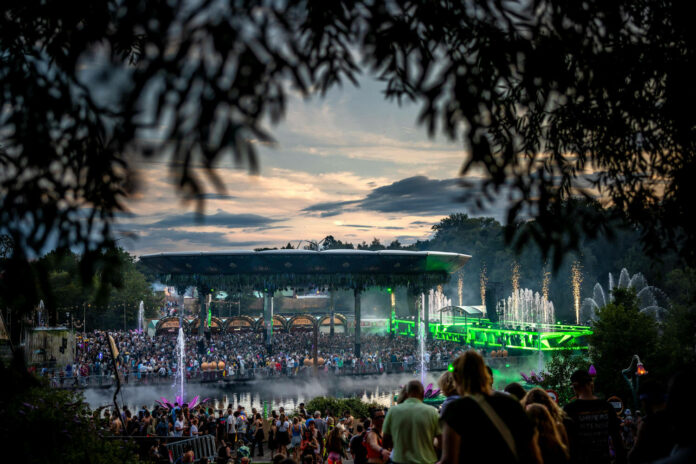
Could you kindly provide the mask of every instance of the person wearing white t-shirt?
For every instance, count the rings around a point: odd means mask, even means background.
[[[183,414],[179,413],[176,420],[174,425],[174,429],[173,433],[175,437],[179,437],[183,436],[184,423],[183,422]]]
[[[233,446],[234,446],[235,440],[236,429],[235,418],[233,414],[231,409],[227,409],[227,421],[226,419],[227,426],[227,442]]]

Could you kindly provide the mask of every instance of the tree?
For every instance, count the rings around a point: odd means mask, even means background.
[[[596,388],[607,395],[618,394],[624,398],[629,398],[628,387],[621,375],[621,371],[629,365],[634,354],[638,354],[649,369],[653,366],[657,368],[659,356],[657,348],[658,334],[655,320],[650,316],[640,312],[638,306],[635,291],[630,289],[614,289],[614,301],[599,310],[597,314],[598,318],[593,327],[594,332],[589,338],[590,356],[597,370]]]
[[[557,392],[559,396],[558,401],[561,405],[568,403],[574,395],[570,378],[573,372],[579,369],[589,370],[590,361],[586,353],[578,350],[564,350],[553,352],[551,360],[545,364],[544,371],[544,379],[541,383],[541,386],[546,389],[552,389]]]
[[[404,0],[329,2],[311,0],[208,2],[121,0],[79,1],[68,10],[55,1],[9,0],[0,19],[0,108],[0,224],[16,245],[11,273],[46,286],[46,274],[29,272],[25,262],[49,248],[78,248],[83,257],[80,272],[86,282],[114,246],[112,224],[127,195],[137,187],[132,160],[159,155],[168,159],[180,193],[203,209],[203,179],[195,167],[221,191],[225,187],[214,168],[226,156],[256,169],[255,144],[273,139],[262,122],[277,122],[284,116],[287,92],[322,93],[369,70],[384,82],[386,99],[421,104],[420,122],[432,136],[438,131],[463,142],[465,161],[460,174],[478,174],[465,183],[464,195],[482,204],[503,195],[509,200],[508,223],[534,215],[538,232],[519,237],[536,243],[546,259],[551,252],[556,267],[567,250],[577,249],[588,225],[598,222],[590,209],[582,218],[564,202],[573,196],[599,194],[616,206],[614,211],[642,228],[643,248],[655,254],[671,248],[690,263],[696,262],[696,231],[690,224],[695,171],[696,116],[692,110],[696,97],[686,69],[692,69],[696,55],[689,2],[636,0],[567,2],[412,2]],[[14,301],[26,312],[38,301],[35,290]]]

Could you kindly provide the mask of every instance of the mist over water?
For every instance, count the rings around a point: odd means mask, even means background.
[[[205,384],[191,383],[186,384],[187,400],[199,394],[201,399],[211,399],[214,409],[222,409],[231,404],[235,409],[238,404],[249,410],[254,407],[263,412],[265,407],[267,412],[284,407],[286,411],[294,411],[302,401],[306,403],[315,397],[322,396],[341,398],[357,397],[366,402],[375,402],[386,407],[391,406],[401,387],[411,380],[420,380],[420,372],[415,371],[407,373],[360,376],[336,376],[322,373],[317,377],[290,378],[286,377],[265,378],[246,382],[237,382],[214,384]],[[178,392],[171,385],[163,384],[155,386],[124,386],[117,400],[120,405],[125,404],[132,410],[138,410],[144,405],[151,408],[162,396],[172,400]],[[528,375],[533,370],[538,371],[538,359],[536,355],[519,357],[507,368],[499,365],[492,368],[494,379],[494,389],[502,391],[510,382],[522,382],[520,371]],[[112,406],[114,388],[107,389],[88,389],[84,391],[85,399],[92,409],[102,406]],[[438,378],[443,372],[427,372],[424,387],[431,383],[436,387]]]
[[[388,408],[392,403],[393,398],[408,381],[421,378],[419,373],[404,373],[348,377],[320,376],[316,378],[290,378],[282,377],[256,380],[243,383],[215,384],[186,384],[187,395],[192,397],[198,395],[203,399],[209,398],[213,401],[215,409],[221,409],[230,404],[234,407],[241,403],[248,411],[253,407],[263,411],[265,405],[268,412],[284,407],[286,411],[292,411],[302,402],[306,403],[313,398],[320,396],[329,396],[338,398],[357,397],[367,402],[376,402]],[[131,410],[138,410],[144,405],[152,407],[161,396],[170,398],[174,395],[172,389],[166,385],[157,386],[124,386],[117,400],[121,404],[127,404]],[[89,389],[84,392],[85,399],[91,408],[112,405],[114,389]],[[425,382],[435,384],[442,372],[429,372]]]

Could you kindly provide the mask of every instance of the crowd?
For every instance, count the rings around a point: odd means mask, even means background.
[[[467,351],[453,362],[453,371],[444,372],[438,383],[446,397],[439,409],[424,403],[424,387],[417,379],[404,386],[395,405],[387,410],[377,409],[371,411],[370,417],[354,417],[347,411],[337,414],[307,411],[303,404],[289,415],[282,408],[266,419],[254,408],[248,413],[243,406],[216,411],[201,404],[190,411],[186,406],[167,409],[157,406],[151,411],[144,407],[135,414],[126,409],[121,415],[99,417],[114,434],[150,435],[159,439],[150,450],[150,458],[159,462],[172,462],[166,443],[174,437],[208,435],[215,437],[218,463],[249,462],[269,448],[274,462],[312,464],[340,464],[349,458],[356,464],[444,464],[468,462],[549,464],[579,463],[620,464],[696,462],[696,449],[693,443],[695,428],[692,418],[695,410],[691,393],[696,376],[690,371],[675,375],[668,395],[656,385],[648,383],[641,395],[643,414],[633,432],[626,416],[621,420],[611,405],[594,395],[592,378],[586,371],[578,370],[569,377],[577,397],[562,409],[541,387],[526,391],[519,385],[510,385],[509,393],[494,391],[492,376],[479,352]],[[196,458],[191,451],[181,457],[182,462],[192,462]]]
[[[274,334],[271,354],[266,348],[262,334],[247,332],[213,335],[209,338],[190,335],[186,337],[184,362],[187,378],[197,378],[203,376],[205,370],[214,371],[220,376],[276,375],[296,375],[313,364],[313,337],[311,332],[299,332]],[[78,335],[74,362],[57,368],[49,365],[43,367],[41,373],[52,377],[54,383],[59,385],[86,382],[87,377],[110,378],[113,374],[113,370],[108,342],[109,333],[114,339],[119,351],[123,379],[127,382],[168,378],[175,374],[179,362],[176,351],[176,338],[171,336],[159,336],[151,337],[146,334],[128,331],[109,332],[95,331],[84,336]],[[378,372],[397,366],[402,370],[408,370],[419,362],[414,339],[374,335],[363,335],[361,357],[355,357],[353,353],[354,337],[344,334],[319,334],[317,354],[322,361],[321,370],[329,372],[355,371]],[[462,348],[459,344],[440,340],[428,341],[425,357],[427,364],[438,368],[448,363]]]

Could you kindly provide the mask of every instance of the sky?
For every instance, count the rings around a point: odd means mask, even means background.
[[[221,193],[208,184],[203,218],[196,217],[196,203],[182,201],[172,182],[166,159],[143,161],[137,165],[142,188],[127,202],[128,212],[118,217],[119,244],[136,255],[177,251],[213,251],[283,246],[290,241],[296,247],[301,240],[318,241],[328,235],[357,244],[378,237],[384,245],[398,239],[403,245],[431,237],[431,226],[450,213],[459,212],[502,219],[502,203],[492,205],[485,211],[476,210],[459,200],[462,192],[458,177],[465,155],[461,141],[450,141],[441,136],[431,139],[424,128],[417,125],[418,107],[413,104],[398,105],[384,100],[379,82],[365,76],[358,87],[346,86],[305,101],[295,94],[289,98],[285,120],[270,128],[276,144],[259,146],[260,173],[252,176],[245,166],[236,166],[231,159],[221,159],[216,171],[225,184],[225,191]]]

